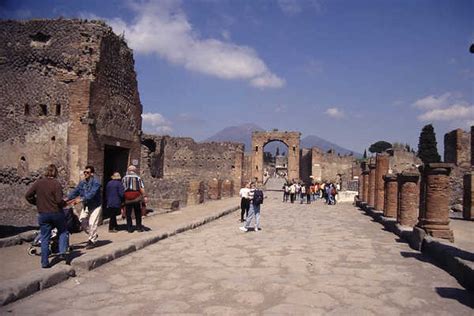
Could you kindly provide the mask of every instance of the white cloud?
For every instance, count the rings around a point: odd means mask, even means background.
[[[429,122],[440,121],[449,122],[453,125],[463,126],[469,126],[474,120],[474,104],[471,104],[462,99],[462,95],[448,92],[438,96],[430,95],[421,99],[420,99],[413,103],[414,106],[424,111],[417,117],[419,121],[431,121]]]
[[[474,105],[469,105],[453,104],[446,108],[440,109],[436,109],[430,110],[418,116],[419,121],[452,121],[456,120],[469,121],[467,122],[474,120]]]
[[[433,109],[440,108],[447,105],[449,101],[452,96],[452,94],[448,92],[443,94],[438,97],[431,95],[425,97],[414,102],[413,105],[414,106],[421,109]]]
[[[120,34],[124,33],[129,45],[136,53],[149,54],[155,54],[174,64],[181,65],[187,69],[223,79],[237,79],[248,80],[252,86],[260,88],[279,88],[285,85],[285,80],[272,73],[253,48],[210,38],[202,38],[189,21],[186,15],[182,10],[178,1],[167,1],[152,1],[141,3],[132,2],[131,7],[136,14],[135,18],[132,23],[128,23],[118,18],[108,20],[115,33]]]
[[[282,12],[289,16],[294,16],[299,14],[307,10],[313,10],[319,13],[323,10],[319,0],[278,0],[277,3],[279,7]]]
[[[329,116],[336,119],[339,119],[344,117],[344,112],[341,110],[335,107],[330,107],[332,108],[328,108],[324,113]]]
[[[145,131],[154,133],[163,134],[169,134],[173,130],[170,122],[161,115],[162,114],[156,113],[143,113],[142,115],[143,127]]]
[[[276,113],[286,113],[288,109],[286,105],[280,105],[276,107],[275,110]]]

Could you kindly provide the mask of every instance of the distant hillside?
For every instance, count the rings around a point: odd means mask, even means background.
[[[348,149],[342,147],[338,145],[323,139],[317,136],[313,135],[309,135],[301,139],[300,146],[303,148],[307,148],[316,147],[320,148],[325,151],[332,149],[337,153],[344,155],[354,153],[352,154],[356,157],[362,157],[362,154],[358,153],[356,153]]]
[[[228,141],[232,142],[245,143],[245,151],[250,151],[251,145],[252,131],[264,131],[264,129],[255,124],[251,123],[241,125],[237,126],[233,126],[225,128],[218,132],[214,135],[206,139],[204,142],[219,142]]]
[[[228,127],[223,129],[207,139],[203,142],[221,142],[225,141],[236,142],[245,144],[245,150],[250,152],[251,144],[252,131],[263,131],[265,130],[258,125],[251,123],[241,125]],[[352,151],[325,140],[319,137],[313,135],[309,135],[301,139],[301,147],[304,148],[318,147],[325,151],[332,149],[341,155],[350,154]],[[275,153],[277,147],[279,147],[280,152],[287,152],[287,147],[278,142],[273,142],[265,147],[265,151]],[[354,156],[358,157],[363,155],[354,152]]]

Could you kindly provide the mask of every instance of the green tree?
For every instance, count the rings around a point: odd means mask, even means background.
[[[384,141],[379,141],[375,143],[374,143],[369,147],[369,151],[372,153],[381,153],[388,149],[392,147],[392,144],[388,142]]]
[[[433,163],[440,162],[441,158],[437,150],[437,146],[436,135],[433,127],[431,123],[423,127],[419,137],[418,150],[417,156],[421,159],[423,163]]]
[[[363,159],[367,159],[367,151],[365,148],[363,155]]]
[[[276,154],[274,155],[279,156],[280,155],[279,148],[278,146],[276,149]]]

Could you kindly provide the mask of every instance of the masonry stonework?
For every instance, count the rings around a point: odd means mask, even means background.
[[[133,160],[139,168],[140,162],[141,105],[139,99],[132,52],[123,39],[113,33],[111,28],[102,22],[94,21],[57,19],[59,20],[0,21],[0,96],[0,150],[2,154],[0,169],[10,174],[8,181],[0,183],[4,188],[0,194],[0,210],[11,209],[31,209],[23,200],[29,181],[35,179],[49,163],[55,163],[61,170],[60,179],[66,187],[77,183],[80,179],[82,169],[87,164],[93,164],[99,177],[106,181],[112,172],[104,159],[108,146],[121,148],[126,155],[117,171],[125,171],[127,164]],[[12,182],[16,174],[25,180]],[[11,195],[8,199],[2,199],[4,191]]]
[[[463,203],[463,218],[466,219],[470,220],[474,220],[474,176],[472,172],[469,172],[464,175],[464,181],[463,179],[464,184]]]
[[[370,207],[374,207],[375,201],[375,189],[376,169],[376,165],[372,158],[369,164],[369,171],[368,190],[368,204]]]
[[[392,218],[397,218],[398,198],[398,188],[397,175],[393,174],[387,174],[383,176],[384,182],[384,202],[383,213],[385,217]]]
[[[375,183],[375,200],[374,204],[375,209],[379,211],[383,211],[384,203],[384,181],[383,177],[388,173],[389,169],[389,155],[384,153],[378,153],[376,156],[376,160]]]
[[[414,227],[418,221],[419,207],[419,199],[420,193],[419,182],[420,174],[415,168],[414,170],[407,170],[397,175],[398,183],[398,200],[397,221],[400,225],[408,227]]]

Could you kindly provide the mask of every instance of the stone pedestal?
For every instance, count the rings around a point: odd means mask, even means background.
[[[434,237],[447,239],[453,242],[454,238],[453,232],[449,226],[449,200],[451,193],[450,180],[449,176],[453,165],[446,163],[430,163],[420,167],[422,174],[422,184],[421,182],[424,203],[420,209],[420,214],[418,226],[426,231],[426,233]]]
[[[368,203],[369,181],[369,172],[368,170],[364,170],[362,174],[363,178],[363,193],[362,198],[363,202]]]
[[[384,217],[397,218],[398,198],[398,184],[397,175],[393,174],[388,174],[383,177],[384,183],[384,204],[383,211]]]
[[[368,195],[368,204],[370,207],[374,207],[375,203],[375,182],[376,168],[376,164],[371,162],[369,165],[369,176]]]
[[[414,170],[405,171],[397,175],[398,183],[398,201],[399,201],[397,213],[397,221],[400,225],[410,227],[414,227],[418,220],[419,198],[419,179],[420,175],[418,171]]]
[[[464,191],[463,196],[463,217],[464,219],[473,220],[474,218],[474,191],[473,193],[474,185],[474,177],[472,172],[470,172],[464,175],[464,183],[463,187]]]
[[[383,211],[384,205],[384,183],[383,176],[387,174],[389,169],[389,155],[384,153],[376,155],[376,160],[375,183],[375,198],[374,205],[375,209],[379,211]]]

